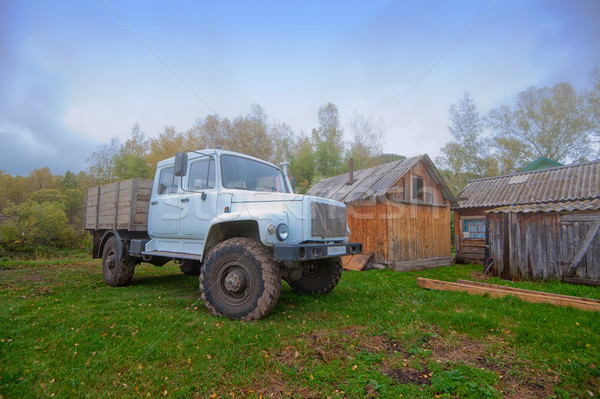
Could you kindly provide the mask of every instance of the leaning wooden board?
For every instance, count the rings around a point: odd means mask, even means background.
[[[491,297],[502,297],[508,295],[514,295],[525,301],[537,303],[545,303],[560,306],[569,306],[581,309],[595,311],[600,311],[600,301],[593,299],[576,297],[521,289],[462,280],[455,283],[451,282],[422,278],[418,278],[417,283],[422,288],[446,291],[454,291],[465,292],[470,294],[487,295]]]
[[[84,228],[88,230],[113,230],[146,231],[147,227],[148,210],[153,181],[135,178],[92,188],[86,191],[84,222]]]

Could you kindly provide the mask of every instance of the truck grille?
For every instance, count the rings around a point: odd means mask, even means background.
[[[339,237],[347,235],[347,218],[345,206],[343,207],[317,202],[311,202],[311,235],[321,237]]]

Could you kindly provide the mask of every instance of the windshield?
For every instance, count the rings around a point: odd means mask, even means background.
[[[221,156],[222,179],[224,188],[249,190],[254,191],[277,192],[287,192],[282,171],[276,167],[260,162],[235,156],[227,155]]]

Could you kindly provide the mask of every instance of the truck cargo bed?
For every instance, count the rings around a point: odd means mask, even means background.
[[[146,231],[149,205],[153,181],[135,178],[88,189],[86,193],[84,220],[84,229],[89,230],[113,230]]]

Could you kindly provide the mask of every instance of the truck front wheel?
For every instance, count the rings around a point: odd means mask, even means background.
[[[247,321],[253,321],[266,316],[274,307],[279,297],[281,289],[281,279],[278,267],[268,249],[260,243],[248,238],[232,238],[221,243],[211,250],[201,270],[200,279],[200,288],[204,302],[209,311],[215,315]]]
[[[102,260],[103,273],[106,284],[110,286],[122,286],[130,284],[132,280],[136,264],[135,261],[125,261],[119,258],[119,255],[117,239],[113,236],[108,239],[104,246]]]
[[[286,280],[294,292],[298,293],[321,294],[329,293],[333,290],[340,280],[343,268],[341,258],[328,258],[305,262],[302,266],[302,276],[296,280]]]

